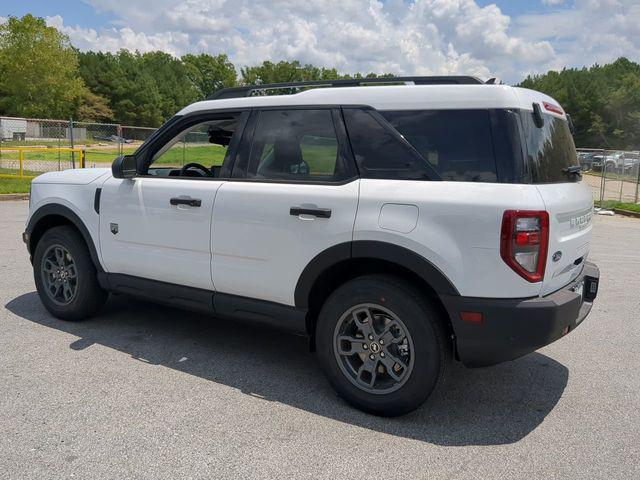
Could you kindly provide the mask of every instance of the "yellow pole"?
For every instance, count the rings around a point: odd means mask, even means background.
[[[84,149],[82,149],[80,150],[81,168],[86,168],[86,153]]]
[[[22,178],[23,176],[23,170],[24,156],[24,152],[23,150],[19,150],[19,177]]]

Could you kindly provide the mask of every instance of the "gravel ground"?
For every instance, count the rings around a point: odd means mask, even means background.
[[[88,478],[401,478],[405,479],[574,478],[640,479],[640,308],[640,220],[617,217],[595,217],[596,229],[591,259],[600,265],[602,276],[600,295],[589,318],[571,335],[529,356],[491,368],[470,370],[455,364],[447,381],[419,411],[397,419],[382,419],[358,412],[337,398],[321,374],[303,339],[254,327],[213,320],[205,317],[118,297],[110,299],[102,316],[80,323],[66,323],[48,316],[36,295],[26,251],[20,239],[27,213],[27,202],[0,202],[0,473],[1,479]]]

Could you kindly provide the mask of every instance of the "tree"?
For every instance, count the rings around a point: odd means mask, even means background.
[[[302,65],[298,60],[292,61],[282,61],[275,63],[268,61],[264,61],[261,65],[249,67],[245,67],[241,69],[243,83],[248,85],[308,81],[316,81],[354,78],[359,79],[389,77],[395,76],[390,73],[381,74],[371,73],[364,75],[360,73],[351,74],[339,74],[335,68],[319,67],[309,64]]]
[[[221,88],[232,87],[237,84],[237,73],[235,67],[223,53],[216,56],[212,56],[208,54],[198,54],[200,55],[186,54],[181,59],[187,69],[187,74],[196,88],[200,99],[205,99]]]
[[[151,76],[157,88],[160,98],[159,108],[161,116],[166,119],[172,116],[178,111],[187,105],[194,102],[200,98],[198,90],[192,81],[188,73],[188,69],[182,61],[165,52],[156,51],[143,54],[136,59],[142,72]]]
[[[250,85],[259,84],[278,83],[304,81],[325,80],[343,78],[334,68],[316,67],[310,64],[302,65],[299,61],[295,60],[290,62],[286,61],[282,61],[275,63],[268,61],[264,61],[261,65],[242,68],[243,83]]]
[[[43,19],[28,14],[20,18],[10,16],[6,23],[0,26],[0,99],[0,113],[17,116],[66,118],[75,111],[81,98],[87,92],[78,72],[78,61],[77,56],[69,41],[68,37],[53,27],[48,27]]]
[[[197,87],[192,81],[189,68],[184,62],[166,53],[157,51],[144,54],[122,50],[116,54],[97,52],[86,52],[79,55],[81,74],[90,91],[107,99],[116,121],[123,124],[141,126],[158,126],[182,108],[200,98]]]
[[[106,99],[87,90],[82,96],[74,117],[81,121],[88,122],[108,122],[113,120],[114,114],[110,107]]]
[[[640,65],[625,58],[620,58],[613,63],[601,66],[597,64],[589,68],[573,69],[564,69],[560,72],[550,71],[546,74],[528,77],[519,85],[546,93],[556,99],[572,117],[576,130],[574,136],[577,145],[583,147],[629,149],[640,149],[640,72]]]

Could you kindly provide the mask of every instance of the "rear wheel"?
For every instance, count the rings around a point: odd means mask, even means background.
[[[394,277],[373,275],[355,279],[342,286],[331,295],[320,312],[316,333],[319,358],[330,383],[343,398],[358,408],[371,413],[387,416],[401,415],[415,409],[423,403],[443,378],[445,368],[450,358],[450,352],[438,313],[422,293],[403,280]]]
[[[53,315],[64,320],[80,320],[93,315],[99,311],[106,301],[108,294],[100,288],[97,279],[97,273],[84,240],[76,230],[68,226],[53,227],[45,233],[37,244],[33,257],[34,279],[39,296],[44,306]]]

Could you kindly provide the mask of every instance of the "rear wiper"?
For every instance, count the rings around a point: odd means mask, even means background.
[[[576,175],[581,176],[582,167],[580,165],[576,165],[574,166],[570,166],[564,169],[563,168],[563,173],[565,173],[569,175]]]

